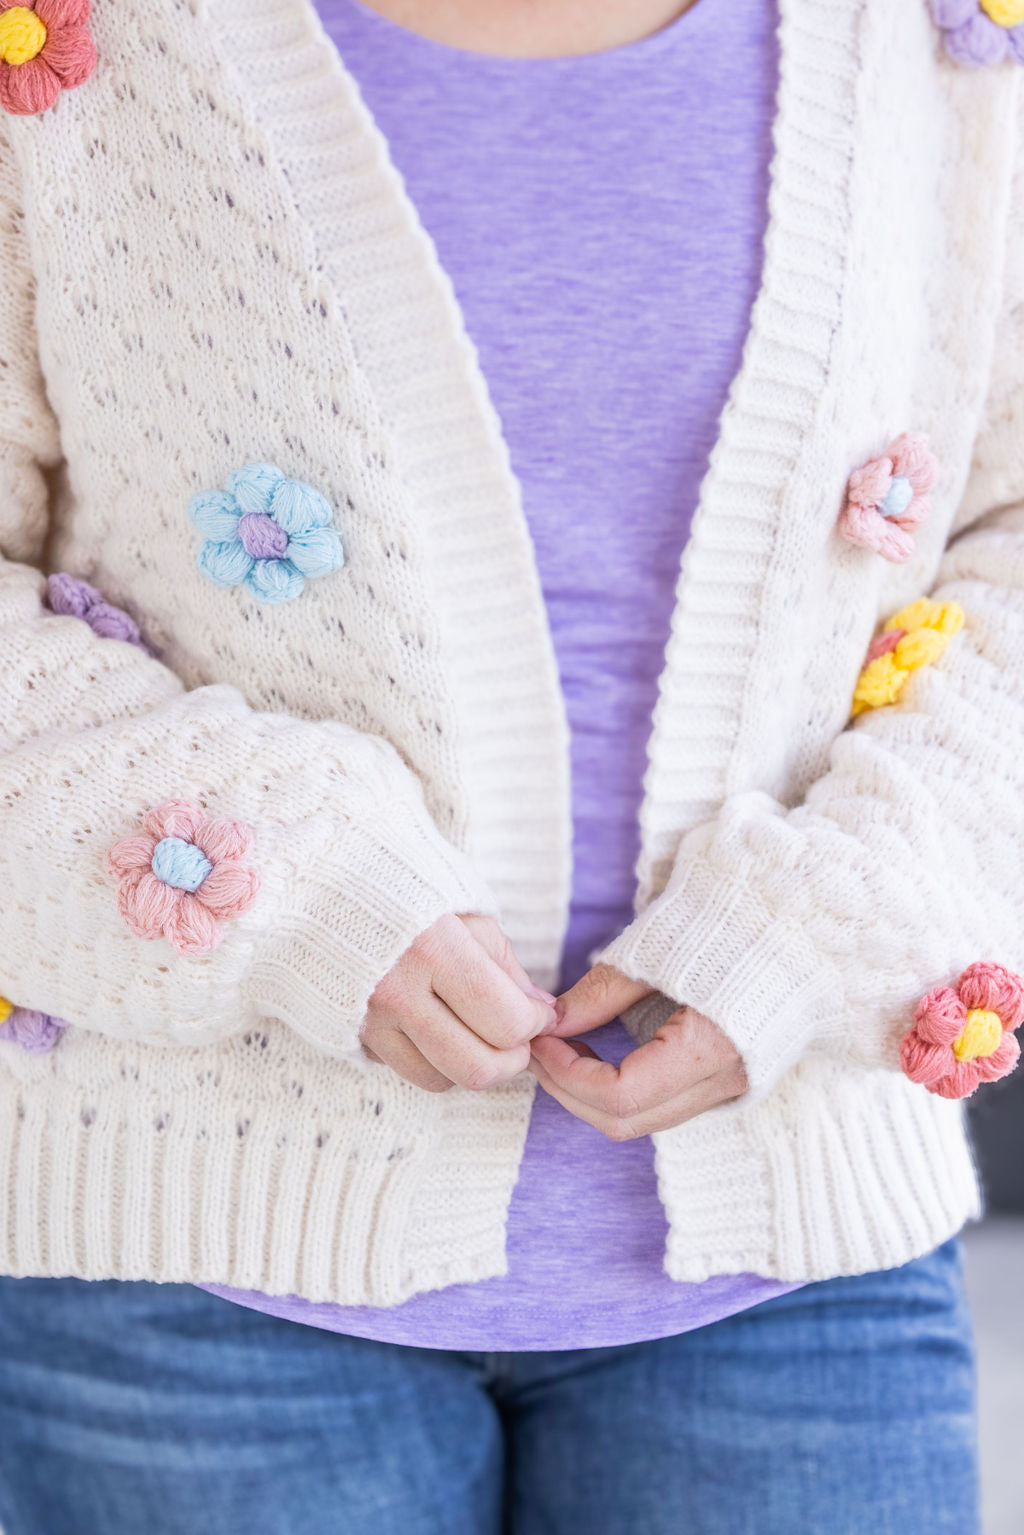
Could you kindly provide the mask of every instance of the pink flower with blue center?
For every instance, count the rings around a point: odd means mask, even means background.
[[[957,63],[976,66],[1000,64],[1006,58],[1024,65],[1024,0],[931,0],[932,18],[943,31],[946,52]]]
[[[327,575],[342,567],[345,558],[339,533],[331,526],[332,510],[326,499],[311,485],[287,477],[274,465],[253,462],[229,474],[223,490],[194,494],[189,503],[190,519],[205,539],[198,553],[199,570],[218,586],[243,585],[259,601],[271,604],[299,597],[307,580]]]
[[[846,500],[838,521],[839,532],[852,543],[877,552],[890,561],[902,564],[912,557],[915,547],[914,531],[931,515],[930,493],[936,483],[939,467],[924,434],[903,433],[888,445],[882,454],[869,460],[849,476]]]

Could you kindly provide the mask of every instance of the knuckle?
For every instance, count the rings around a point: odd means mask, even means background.
[[[622,980],[621,974],[613,967],[604,963],[598,963],[593,966],[587,977],[591,990],[599,997],[604,997],[617,989]]]
[[[461,1082],[463,1086],[472,1091],[485,1091],[502,1085],[521,1073],[529,1065],[530,1053],[528,1047],[517,1051],[506,1052],[491,1060],[478,1061],[469,1066]]]
[[[742,1061],[738,1061],[726,1072],[724,1084],[730,1097],[738,1097],[746,1093],[749,1087],[749,1081],[747,1073]]]
[[[416,966],[425,966],[432,970],[444,964],[451,956],[453,948],[451,936],[447,929],[440,923],[435,923],[413,941],[403,958]]]
[[[533,1031],[528,1021],[500,1014],[495,1020],[490,1034],[491,1042],[498,1048],[504,1050],[514,1050],[526,1045],[533,1036]]]
[[[614,1118],[605,1125],[603,1132],[607,1138],[617,1143],[625,1142],[638,1138],[640,1133],[629,1118]]]
[[[468,1068],[462,1078],[462,1085],[470,1091],[484,1091],[496,1086],[505,1078],[500,1066],[487,1062],[475,1064]]]
[[[621,1122],[628,1122],[640,1113],[640,1106],[634,1094],[626,1088],[620,1085],[615,1089],[610,1107],[610,1112],[614,1119]]]

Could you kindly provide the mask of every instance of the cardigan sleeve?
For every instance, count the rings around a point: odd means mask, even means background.
[[[803,1055],[822,1051],[869,1069],[901,1070],[900,1047],[918,1000],[935,986],[953,985],[966,965],[984,959],[1024,972],[1024,195],[1024,173],[1019,163],[1010,215],[1004,295],[988,392],[965,494],[929,595],[938,602],[957,601],[966,615],[965,626],[939,661],[912,674],[895,704],[860,713],[832,744],[827,770],[794,809],[757,790],[727,797],[716,817],[683,836],[665,890],[596,958],[709,1017],[728,1035],[744,1059],[750,1088],[740,1103],[758,1102]],[[668,1011],[639,1004],[633,1024],[648,1032]]]
[[[371,992],[412,940],[445,912],[496,913],[496,902],[463,853],[446,840],[427,811],[419,780],[387,741],[338,724],[253,711],[235,689],[215,684],[188,691],[169,669],[132,644],[97,636],[85,621],[48,612],[39,568],[48,531],[48,472],[61,462],[58,425],[48,403],[35,344],[32,279],[13,176],[0,177],[0,655],[0,991],[8,1002],[119,1038],[168,1045],[201,1045],[243,1031],[266,1016],[280,1019],[329,1055],[359,1054],[358,1032]],[[164,852],[187,860],[175,883],[140,884],[130,871],[147,852],[145,815],[175,800],[191,802],[206,820],[207,861],[170,838]],[[147,942],[176,903],[184,908],[205,868],[210,914],[180,949],[163,937]],[[190,832],[197,812],[178,808],[163,815],[168,833]],[[115,870],[107,866],[111,848],[132,837]]]

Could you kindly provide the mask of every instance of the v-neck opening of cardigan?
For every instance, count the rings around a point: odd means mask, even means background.
[[[779,52],[763,263],[738,369],[731,383],[684,550],[648,741],[642,802],[636,900],[641,907],[666,879],[673,849],[686,829],[713,814],[722,797],[743,704],[753,638],[739,611],[730,614],[723,592],[763,588],[771,555],[773,515],[812,419],[836,320],[786,327],[799,293],[801,268],[816,257],[823,269],[843,267],[842,230],[834,193],[848,175],[853,155],[852,114],[844,121],[858,70],[856,39],[865,0],[780,0]],[[503,749],[527,763],[508,775],[513,795],[523,788],[523,803],[546,793],[559,801],[546,819],[564,845],[572,828],[568,800],[568,733],[532,539],[526,526],[505,439],[450,279],[352,76],[310,0],[227,0],[220,13],[226,27],[234,14],[234,41],[248,31],[250,80],[268,79],[272,61],[284,62],[274,44],[295,49],[305,89],[285,79],[264,93],[262,115],[272,140],[298,158],[304,138],[312,150],[337,135],[336,159],[369,186],[374,176],[396,195],[387,237],[408,258],[417,245],[433,322],[447,328],[443,335],[423,319],[418,339],[389,319],[384,279],[341,296],[350,310],[363,300],[378,306],[373,332],[384,372],[403,348],[409,356],[435,339],[456,353],[477,424],[464,416],[464,438],[480,427],[505,486],[505,496],[491,502],[489,541],[518,548],[523,599],[514,622],[475,609],[462,650],[501,647],[514,635],[540,662],[527,685],[549,695],[538,709],[558,738],[536,748],[547,760],[524,785],[530,753],[511,731]],[[802,56],[824,40],[834,53],[834,71],[808,74]],[[808,236],[801,211],[813,203],[828,235]],[[467,683],[461,698],[463,733],[472,739],[474,723],[467,713],[475,684]],[[323,234],[328,217],[323,198],[305,216]],[[672,824],[654,825],[654,799],[673,808]],[[796,355],[792,384],[778,364],[780,348]],[[563,915],[567,911],[570,867],[564,864],[559,881]],[[502,749],[492,735],[480,748],[493,759]],[[473,606],[456,581],[448,594]],[[297,160],[292,192],[302,201]],[[495,563],[491,574],[501,591],[501,569]],[[315,80],[319,99],[307,87]]]

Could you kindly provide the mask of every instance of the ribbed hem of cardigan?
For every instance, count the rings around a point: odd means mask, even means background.
[[[981,1188],[966,1135],[963,1105],[935,1097],[896,1072],[852,1070],[820,1055],[811,1055],[792,1072],[764,1105],[739,1112],[733,1105],[714,1110],[685,1125],[653,1136],[659,1189],[670,1223],[664,1269],[676,1281],[699,1282],[718,1274],[751,1272],[784,1280],[816,1280],[896,1267],[927,1253],[982,1213]]]
[[[283,1020],[307,1041],[334,1057],[362,1057],[358,1034],[372,992],[415,938],[446,913],[498,914],[496,900],[463,854],[444,840],[414,802],[395,798],[382,807],[368,804],[354,821],[303,828],[300,841],[294,841],[282,884],[287,896],[281,901],[273,930],[262,943],[244,992],[260,1016]]]
[[[223,1046],[161,1051],[71,1031],[48,1058],[0,1049],[0,1273],[210,1283],[348,1305],[394,1305],[417,1293],[506,1273],[505,1227],[530,1115],[534,1080],[526,1074],[497,1092],[424,1095],[386,1069],[332,1061],[296,1045],[281,1026],[269,1025]],[[813,1280],[898,1266],[930,1250],[980,1213],[980,1196],[959,1104],[937,1099],[896,1073],[852,1070],[819,1058],[802,1062],[764,1106],[735,1113],[715,1111],[654,1138],[659,1189],[670,1221],[664,1268],[674,1280],[696,1282],[717,1274],[751,1272],[786,1280]]]
[[[0,1273],[209,1283],[351,1305],[391,1306],[421,1292],[505,1273],[504,1227],[530,1116],[534,1080],[526,1075],[496,1092],[425,1094],[386,1068],[331,1060],[296,1042],[281,1025],[267,1024],[214,1048],[160,1051],[70,1030],[52,1055],[31,1057],[0,1044]]]
[[[711,1019],[730,1039],[743,1058],[750,1086],[742,1102],[748,1107],[758,1104],[823,1030],[838,989],[837,978],[805,929],[766,908],[751,885],[727,879],[698,856],[681,862],[665,892],[647,907],[616,939],[593,956],[636,980],[646,982],[679,1006],[687,1004]]]

